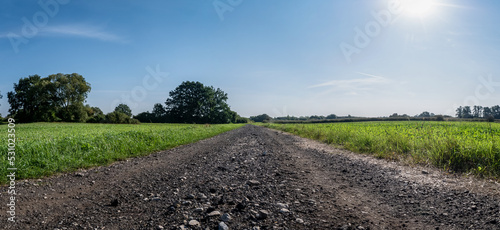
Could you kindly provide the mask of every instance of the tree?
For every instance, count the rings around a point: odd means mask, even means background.
[[[154,123],[155,121],[155,116],[151,113],[148,110],[147,112],[143,112],[138,114],[139,115],[134,116],[134,119],[137,119],[139,122],[144,123]]]
[[[337,115],[333,114],[329,114],[331,115],[326,116],[326,119],[336,119],[337,117]]]
[[[249,119],[244,117],[242,117],[238,115],[236,118],[235,122],[233,123],[249,123]]]
[[[101,123],[105,122],[106,117],[100,108],[96,107],[90,107],[90,105],[86,105],[85,107],[87,114],[88,118],[87,122],[90,123]]]
[[[476,118],[480,118],[482,116],[483,108],[484,107],[480,106],[474,105],[473,108],[473,117]]]
[[[87,120],[86,113],[83,104],[89,93],[91,89],[90,84],[86,82],[83,76],[76,73],[68,74],[63,74],[59,73],[48,76],[48,78],[53,84],[53,89],[55,93],[54,97],[56,98],[56,106],[60,108],[61,113],[60,118],[66,121],[75,121],[82,122]]]
[[[464,106],[462,110],[462,118],[472,118],[472,112],[470,106]]]
[[[498,105],[494,105],[496,106],[492,106],[491,109],[492,116],[496,119],[500,119],[500,106]]]
[[[165,103],[166,107],[166,113],[172,122],[187,123],[228,123],[234,120],[234,115],[226,102],[228,98],[226,93],[225,93],[219,88],[215,89],[211,86],[205,86],[199,82],[186,81],[182,83],[175,89],[169,93],[170,98],[167,99]]]
[[[134,119],[130,117],[126,114],[122,112],[116,111],[109,113],[106,116],[106,122],[110,123],[119,124],[136,124],[141,123],[136,119]]]
[[[132,112],[129,106],[125,104],[120,104],[115,108],[114,112],[120,112],[128,116],[129,118],[132,117]]]
[[[166,122],[166,110],[162,104],[160,103],[156,103],[153,107],[152,115],[153,117],[153,122]]]
[[[57,100],[55,96],[55,89],[48,78],[42,78],[38,75],[33,75],[26,78],[21,78],[18,83],[14,83],[14,91],[8,92],[7,96],[10,106],[9,113],[16,118],[24,122],[49,121],[54,121],[57,110],[55,105]]]
[[[261,122],[268,121],[272,119],[269,115],[265,114],[262,114],[257,116],[252,116],[251,115],[250,120],[253,120],[255,122]]]
[[[456,114],[457,118],[464,118],[463,109],[463,108],[461,105],[460,107],[456,109]]]
[[[491,108],[487,107],[484,107],[483,110],[483,116],[481,117],[486,118],[487,118],[491,116],[492,118],[493,116]]]
[[[428,112],[429,111],[425,111],[423,112],[419,115],[417,116],[420,117],[429,117],[433,116],[433,114]]]
[[[110,123],[121,124],[136,124],[140,123],[140,121],[134,118],[132,118],[132,113],[130,108],[125,104],[119,104],[115,109],[113,112],[106,114],[106,122]]]
[[[14,84],[14,91],[8,92],[8,100],[11,107],[8,112],[16,118],[24,122],[51,121],[57,121],[61,120],[68,121],[86,121],[86,115],[83,103],[91,89],[90,86],[81,75],[74,73],[72,74],[56,74],[43,78],[38,75],[33,75],[26,78],[21,78],[17,84]]]

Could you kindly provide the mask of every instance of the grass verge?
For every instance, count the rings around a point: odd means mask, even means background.
[[[396,160],[403,160],[419,164],[431,164],[448,171],[463,173],[473,173],[480,176],[500,178],[500,123],[454,122],[440,122],[428,121],[424,122],[406,121],[395,121],[393,122],[370,122],[348,123],[314,124],[282,124],[264,123],[259,125],[284,131],[303,137],[317,140],[328,144],[339,145],[354,152],[371,154],[377,157]]]
[[[62,172],[69,172],[81,168],[87,168],[111,163],[111,162],[128,158],[147,155],[151,153],[202,140],[242,126],[242,124],[204,125],[180,124],[147,124],[133,125],[66,123],[33,123],[31,124],[19,124],[15,126],[16,144],[15,168],[17,166],[16,179],[38,178]],[[4,135],[0,135],[0,150],[3,154],[0,160],[0,184],[6,184],[9,164],[7,157],[7,125],[1,125]]]

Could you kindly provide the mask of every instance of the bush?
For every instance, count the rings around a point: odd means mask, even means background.
[[[140,123],[139,120],[131,118],[126,114],[122,112],[114,111],[115,112],[108,113],[106,116],[106,121],[107,123],[122,124],[138,124]]]
[[[249,119],[248,118],[240,117],[238,116],[236,119],[235,123],[249,123]]]
[[[104,114],[101,114],[93,116],[87,120],[87,123],[102,123],[106,122],[106,116]]]

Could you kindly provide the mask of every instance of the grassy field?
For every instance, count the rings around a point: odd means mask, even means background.
[[[217,125],[161,124],[120,125],[110,124],[51,123],[34,123],[32,124],[20,124],[15,126],[16,144],[16,152],[15,167],[17,167],[17,179],[42,177],[60,172],[74,171],[75,169],[107,164],[117,160],[138,156],[142,156],[156,151],[163,150],[177,146],[198,141],[243,126],[239,124]],[[0,160],[0,184],[6,183],[8,171],[7,150],[7,125],[1,125],[4,134],[0,136],[0,150],[3,154]]]
[[[424,122],[406,121],[397,121],[395,122],[369,122],[347,123],[317,124],[261,124],[267,127],[281,130],[304,137],[343,147],[344,148],[356,152],[372,154],[378,157],[407,161],[419,164],[431,164],[450,171],[472,173],[483,176],[500,177],[500,124],[496,123],[461,122],[438,122],[428,121]]]

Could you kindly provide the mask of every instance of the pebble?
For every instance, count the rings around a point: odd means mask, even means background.
[[[205,194],[201,193],[200,193],[198,198],[201,199],[207,199],[208,198]]]
[[[206,215],[210,217],[217,216],[218,216],[222,214],[218,211],[213,211],[211,212]]]
[[[249,180],[247,184],[251,186],[254,186],[262,184],[258,181],[256,180]]]
[[[289,213],[290,211],[289,210],[285,208],[281,208],[280,211],[280,213]]]
[[[74,176],[79,177],[83,177],[86,175],[83,173],[79,172],[74,174],[76,175]]]
[[[229,222],[232,218],[228,213],[224,213],[221,217],[221,220],[225,222]]]
[[[196,197],[192,194],[188,194],[185,198],[186,199],[193,199]]]
[[[259,210],[258,212],[257,219],[265,219],[269,216],[269,212],[266,210]]]
[[[188,223],[188,225],[193,226],[200,226],[200,223],[196,220],[190,220]]]
[[[164,229],[164,227],[160,225],[156,227],[158,228],[156,229],[160,230]]]
[[[218,226],[218,230],[229,230],[229,228],[224,222],[220,222]]]
[[[276,203],[276,205],[280,208],[288,208],[288,205],[287,205],[283,203]]]

